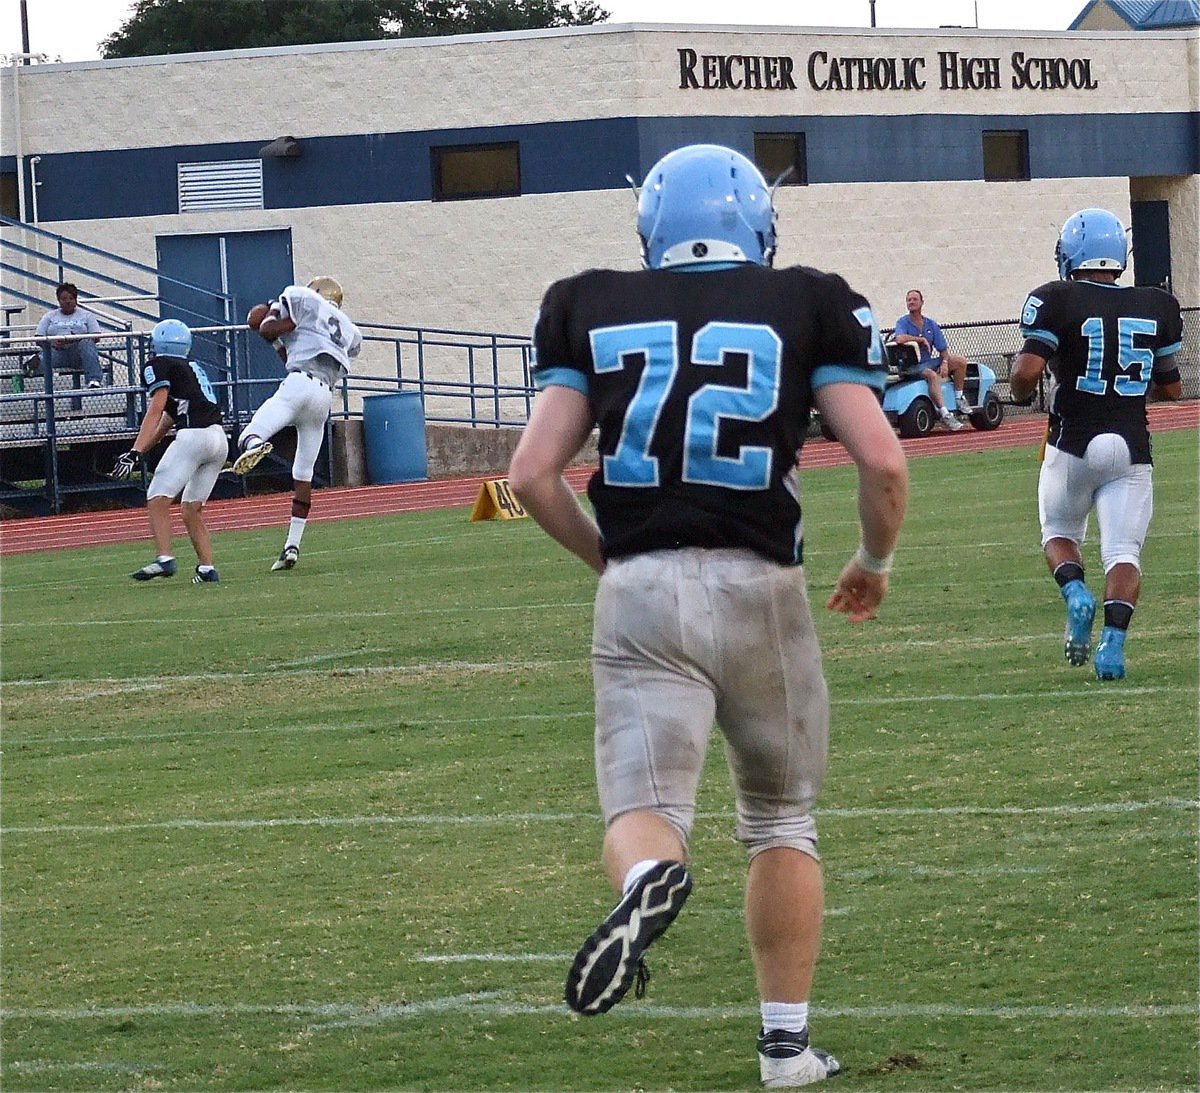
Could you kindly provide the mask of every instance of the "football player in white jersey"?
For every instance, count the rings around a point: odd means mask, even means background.
[[[263,304],[253,308],[247,321],[266,340],[276,344],[288,372],[276,392],[260,406],[238,439],[240,453],[232,466],[235,473],[245,475],[273,451],[270,438],[285,426],[294,425],[297,431],[297,445],[292,467],[294,489],[289,530],[285,545],[271,571],[287,570],[295,566],[311,505],[313,473],[330,411],[332,391],[361,350],[361,332],[341,309],[344,294],[338,281],[328,276],[317,276],[305,286],[291,285],[262,313]]]

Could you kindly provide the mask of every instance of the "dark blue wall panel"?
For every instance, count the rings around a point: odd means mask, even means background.
[[[621,187],[627,172],[639,180],[661,154],[684,143],[723,143],[750,153],[755,131],[805,131],[810,183],[975,180],[983,177],[981,134],[984,129],[1026,129],[1029,133],[1030,167],[1033,178],[1200,174],[1200,113],[1053,115],[747,116],[623,118],[301,139],[304,154],[296,158],[264,160],[264,199],[268,209],[431,200],[431,147],[516,140],[520,143],[523,193],[579,192]],[[116,219],[177,212],[176,165],[181,162],[254,158],[270,134],[260,141],[43,155],[39,167],[41,220]]]

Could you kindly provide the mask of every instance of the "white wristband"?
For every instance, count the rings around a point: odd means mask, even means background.
[[[889,573],[892,568],[894,553],[889,553],[881,558],[870,553],[864,545],[860,544],[855,555],[855,560],[860,567],[870,573],[883,575]]]

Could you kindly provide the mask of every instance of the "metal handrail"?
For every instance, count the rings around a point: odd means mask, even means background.
[[[63,248],[71,248],[85,255],[95,256],[128,269],[152,275],[160,286],[164,284],[207,295],[222,303],[225,316],[232,317],[233,295],[162,274],[157,268],[16,219],[0,215],[0,227],[17,229],[53,243],[56,253],[52,255],[0,235],[0,246],[25,256],[54,263],[61,274],[64,270],[81,273],[148,299],[162,299],[159,291],[144,297],[145,289],[111,274],[100,274],[95,269],[66,260]],[[28,270],[0,263],[0,267],[49,287],[58,283]],[[6,286],[6,292],[27,302],[45,303],[34,297]],[[139,317],[146,317],[143,313],[114,299],[120,310]],[[171,305],[190,314],[200,314],[189,309]]]

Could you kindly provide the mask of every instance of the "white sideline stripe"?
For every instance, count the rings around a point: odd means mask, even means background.
[[[127,733],[84,736],[7,736],[8,743],[20,745],[136,741],[153,741],[188,738],[250,735],[266,733],[337,732],[390,727],[378,721],[353,721],[288,724],[225,729],[178,730],[156,733]],[[1094,701],[1104,698],[1124,699],[1130,696],[1177,691],[1181,688],[1166,686],[1105,688],[1094,685],[1084,689],[982,694],[953,694],[831,699],[831,706],[886,706],[932,702],[1010,701],[1037,698],[1076,698],[1085,696]],[[523,721],[542,722],[594,718],[594,711],[589,709],[548,714],[509,714],[462,718],[407,721],[405,727],[411,729],[430,729],[463,725]],[[143,682],[134,687],[105,689],[94,688],[77,695],[65,696],[63,701],[77,701],[134,691],[158,689],[181,677],[169,677],[164,683]]]
[[[947,647],[979,649],[1002,648],[1007,646],[1052,643],[1056,647],[1062,643],[1062,631],[1050,633],[1032,634],[1008,634],[986,637],[964,637],[952,639],[926,639],[908,638],[890,642],[894,648],[940,648]],[[1196,628],[1189,626],[1167,626],[1163,627],[1142,628],[1135,632],[1139,637],[1152,638],[1176,638],[1187,637],[1195,640]],[[842,654],[852,651],[848,645],[838,650]],[[830,639],[826,639],[826,648],[834,643]],[[1055,659],[1062,655],[1056,652]]]
[[[9,742],[26,746],[33,744],[92,743],[157,740],[244,735],[264,733],[333,732],[381,728],[379,721],[308,723],[226,729],[180,730],[157,733],[131,733],[76,737],[70,736],[9,736]],[[884,706],[933,702],[1007,701],[1044,698],[1069,698],[1086,697],[1093,700],[1177,691],[1179,687],[1163,685],[1140,687],[1103,688],[1091,685],[1085,688],[1050,691],[973,694],[954,694],[899,696],[876,696],[865,698],[831,698],[831,706]],[[423,729],[519,721],[544,722],[594,717],[594,711],[589,709],[546,714],[508,714],[461,718],[406,721],[406,728]],[[66,696],[64,700],[75,701],[133,691],[158,689],[175,680],[188,677],[170,677],[155,684],[147,680],[130,687],[95,688],[80,695]],[[33,686],[40,681],[28,681]]]
[[[1108,688],[1095,684],[1086,688],[1078,688],[1000,693],[996,692],[972,694],[966,692],[903,696],[875,696],[864,698],[831,698],[831,705],[864,706],[880,706],[904,704],[918,704],[926,702],[948,702],[1005,701],[1030,699],[1086,697],[1093,701],[1109,697],[1127,697],[1132,695],[1182,691],[1182,687],[1171,685],[1156,685],[1144,687]]]
[[[0,830],[3,835],[84,833],[108,834],[150,830],[246,830],[296,827],[423,826],[463,826],[538,823],[600,822],[598,814],[577,812],[517,813],[487,814],[434,814],[255,818],[208,820],[189,818],[104,824],[4,825]],[[1076,805],[1008,806],[878,807],[814,809],[816,816],[846,819],[935,817],[940,816],[1064,816],[1161,811],[1191,812],[1200,809],[1200,801],[1180,798],[1166,798],[1152,801],[1102,802]],[[697,818],[705,820],[733,819],[733,810],[697,813]]]
[[[450,604],[437,607],[405,607],[389,610],[342,612],[314,612],[290,614],[287,620],[295,622],[347,619],[395,618],[399,619],[422,615],[441,616],[459,614],[509,613],[523,611],[567,611],[590,610],[594,605],[592,599],[578,602],[564,601],[524,603],[507,605],[487,604],[456,605]],[[31,619],[6,622],[6,628],[144,627],[156,625],[168,625],[176,629],[181,625],[207,625],[226,623],[279,622],[277,615],[218,615],[201,617],[163,616],[75,620],[63,619]],[[1195,584],[1195,571],[1156,571],[1153,575],[1155,579],[1188,578]],[[991,585],[1018,585],[1027,586],[1031,583],[1029,577],[989,578]],[[905,587],[915,590],[944,587],[945,579],[936,581],[905,581]],[[1059,635],[1012,635],[1004,640],[1036,641]],[[1138,628],[1138,636],[1156,636],[1161,630]],[[934,642],[899,641],[898,645],[947,644]],[[70,581],[64,586],[73,589],[78,585]],[[1057,605],[1051,596],[1047,602]]]
[[[378,721],[312,721],[291,725],[267,725],[244,728],[182,728],[172,732],[150,733],[112,733],[86,737],[7,737],[8,743],[26,746],[33,744],[99,744],[124,740],[182,740],[197,737],[239,737],[261,733],[349,732],[355,729],[385,727]],[[1125,687],[1103,687],[1093,684],[1085,689],[1054,691],[1015,691],[1006,695],[884,695],[868,698],[832,698],[829,705],[899,705],[928,702],[1002,702],[1030,698],[1089,698],[1096,702],[1103,698],[1127,698],[1131,695],[1152,695],[1183,690],[1175,686]],[[594,710],[562,710],[552,714],[494,714],[483,717],[439,717],[422,721],[405,721],[405,728],[447,728],[458,725],[491,725],[504,721],[564,721],[595,717]],[[128,687],[115,686],[110,689],[96,689],[59,698],[65,702],[79,702],[86,698],[101,698],[131,691],[157,690],[167,684],[147,682]]]
[[[136,1063],[116,1061],[112,1062],[89,1062],[41,1059],[29,1060],[6,1060],[4,1064],[5,1069],[26,1073],[43,1073],[60,1071],[73,1072],[114,1073],[140,1075],[163,1070],[163,1064]]]
[[[591,609],[593,601],[573,602],[557,601],[548,603],[527,603],[511,605],[484,604],[465,606],[450,605],[434,608],[401,608],[385,611],[339,612],[320,612],[289,614],[286,621],[295,622],[347,619],[406,618],[418,615],[432,615],[500,613],[523,611]],[[279,622],[279,615],[239,615],[233,614],[191,618],[159,615],[145,618],[126,618],[79,620],[25,620],[6,623],[6,627],[44,628],[49,627],[125,626],[171,625],[176,628],[180,625],[210,625],[223,623]],[[406,578],[412,578],[412,573],[406,573]]]
[[[575,953],[462,953],[460,954],[431,954],[419,955],[412,958],[415,962],[435,964],[450,964],[476,962],[499,963],[554,962],[570,962],[574,957]]]
[[[80,1021],[170,1017],[195,1018],[241,1016],[269,1016],[313,1018],[321,1022],[316,1028],[332,1028],[424,1017],[431,1014],[497,1015],[572,1015],[565,1003],[517,1003],[504,1001],[500,992],[479,992],[401,1004],[307,1003],[260,1004],[244,1003],[169,1003],[158,1005],[67,1008],[7,1007],[0,1009],[0,1019]],[[1074,1019],[1107,1018],[1193,1018],[1200,1014],[1199,1004],[1105,1005],[1023,1005],[967,1006],[944,1003],[858,1006],[812,1004],[813,1016],[872,1020],[909,1017],[1006,1019],[1051,1018]],[[702,1006],[686,1007],[644,1003],[612,1009],[610,1019],[622,1017],[631,1019],[662,1018],[703,1020],[758,1017],[757,1005]]]
[[[388,651],[381,648],[365,648],[347,651],[313,655],[278,663],[273,667],[277,670],[284,670],[303,667],[307,665],[325,663],[371,654],[378,654]]]
[[[102,677],[87,679],[16,679],[3,681],[2,687],[95,686],[164,684],[178,682],[223,682],[276,677],[328,677],[331,671],[337,674],[365,676],[420,672],[487,671],[525,670],[556,667],[590,662],[587,656],[557,660],[472,662],[468,661],[423,662],[408,664],[353,666],[317,669],[303,668],[291,669],[268,666],[262,670],[252,671],[201,673],[151,677]]]
[[[129,741],[154,741],[200,737],[235,736],[274,733],[344,732],[362,729],[379,729],[386,726],[377,721],[360,721],[345,722],[315,722],[222,729],[173,730],[155,733],[122,733],[91,736],[42,736],[22,737],[19,741],[9,736],[6,742],[22,744],[99,743]],[[513,714],[451,719],[436,719],[405,722],[405,729],[433,729],[464,725],[519,721],[552,722],[577,719],[593,719],[595,713],[589,710],[557,712],[553,714]],[[89,693],[100,697],[115,692],[93,691]]]
[[[195,673],[179,675],[76,678],[16,678],[2,681],[0,688],[91,687],[115,688],[128,687],[165,686],[173,683],[222,682],[289,677],[327,677],[330,671],[343,675],[359,675],[364,676],[422,672],[526,670],[590,664],[590,656],[547,660],[470,662],[466,661],[424,662],[408,664],[364,665],[316,669],[267,666],[261,670],[229,672]],[[861,699],[831,698],[832,704],[891,704],[897,702],[1003,700],[1050,697],[1111,696],[1117,697],[1180,690],[1176,686],[1156,685],[1145,687],[1096,687],[997,693],[951,693],[915,696],[875,697]],[[1056,633],[1053,639],[1061,641],[1061,633]]]
[[[1046,867],[1021,867],[989,866],[956,868],[914,865],[910,866],[887,866],[874,869],[864,868],[840,871],[830,867],[826,867],[826,875],[836,880],[862,881],[888,877],[906,876],[939,878],[999,876],[1042,876],[1051,871]]]

